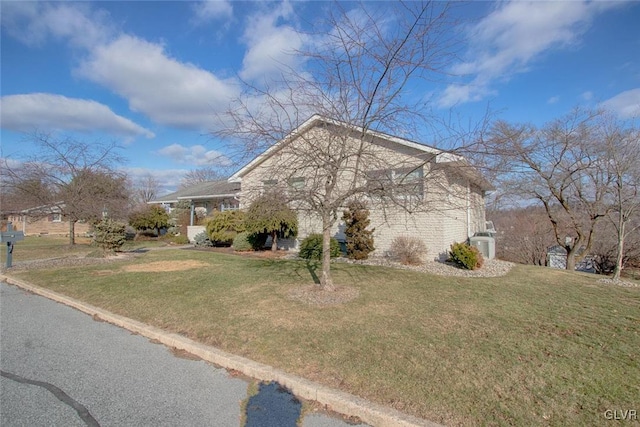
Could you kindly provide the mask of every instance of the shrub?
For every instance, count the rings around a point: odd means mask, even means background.
[[[204,232],[199,233],[194,236],[194,242],[195,246],[206,247],[214,246],[209,237],[207,233],[203,231]]]
[[[426,246],[422,240],[412,236],[397,236],[392,242],[389,252],[389,256],[393,259],[405,265],[418,265],[423,262],[422,257],[427,251]]]
[[[475,246],[471,246],[465,243],[452,243],[449,255],[450,256],[449,261],[453,262],[462,268],[470,270],[481,268],[483,264],[483,256]]]
[[[266,193],[253,201],[247,211],[245,217],[245,222],[246,230],[253,234],[266,234],[272,236],[272,250],[277,250],[277,240],[279,237],[284,238],[293,238],[297,235],[298,227],[297,215],[288,205],[286,201],[282,196],[275,193]]]
[[[252,234],[249,234],[248,239],[249,243],[251,244],[253,249],[257,251],[265,249],[264,248],[267,240],[269,236],[265,233],[256,233]]]
[[[369,212],[362,202],[353,201],[343,213],[343,217],[346,227],[345,231],[346,239],[347,256],[352,259],[360,260],[368,258],[370,252],[375,251],[374,244],[373,233],[376,229],[370,230],[365,229],[370,225]]]
[[[233,241],[232,248],[236,251],[240,252],[244,252],[253,250],[253,245],[249,240],[250,234],[246,231],[237,234]]]
[[[322,234],[314,233],[305,238],[301,243],[300,248],[299,257],[306,259],[311,259],[320,260],[322,257],[322,244],[323,238]],[[330,241],[330,255],[332,259],[341,255],[340,246],[338,241],[332,237]]]
[[[118,251],[126,241],[126,231],[125,233],[126,226],[109,218],[105,218],[93,226],[94,230],[93,243],[97,246],[101,247],[104,251]]]
[[[177,244],[181,245],[185,245],[190,243],[188,237],[185,235],[180,234],[182,235],[177,235],[171,236],[171,242]]]
[[[160,235],[160,229],[165,228],[169,226],[169,216],[165,209],[159,206],[153,205],[149,205],[142,209],[132,213],[129,218],[129,224],[138,231],[155,230],[156,235]]]
[[[244,222],[244,213],[241,211],[225,211],[221,212],[216,212],[211,220],[207,224],[206,229],[210,239],[214,246],[231,246],[236,235],[241,232],[245,231]]]

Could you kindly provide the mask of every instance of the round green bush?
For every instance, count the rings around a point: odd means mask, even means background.
[[[232,243],[232,248],[236,251],[240,252],[244,252],[253,250],[253,246],[249,239],[250,235],[248,232],[242,232],[237,234]]]
[[[450,256],[449,260],[453,262],[462,268],[470,270],[481,268],[484,262],[482,255],[475,246],[471,246],[465,243],[453,243],[451,246]]]
[[[299,255],[301,258],[319,260],[322,258],[322,244],[323,236],[318,233],[311,234],[301,242]],[[334,238],[332,237],[330,241],[330,255],[332,259],[341,255],[339,242]]]

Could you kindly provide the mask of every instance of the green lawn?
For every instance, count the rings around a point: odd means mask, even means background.
[[[84,237],[75,237],[76,244],[72,246],[69,245],[69,238],[62,236],[27,236],[24,240],[18,241],[14,244],[13,262],[27,261],[38,259],[78,257],[85,256],[90,253],[96,251],[96,247],[91,246],[91,239]],[[169,244],[167,240],[154,240],[126,241],[122,249],[124,251],[130,251],[143,248],[166,246]],[[6,260],[6,245],[3,244],[1,251],[1,261],[3,266]]]
[[[359,288],[360,295],[355,301],[332,307],[315,307],[287,298],[291,289],[314,282],[304,262],[258,259],[220,253],[177,250],[147,252],[135,260],[91,267],[15,272],[15,276],[118,313],[217,347],[430,420],[450,425],[603,425],[605,410],[640,410],[640,289],[598,285],[596,276],[520,265],[505,277],[481,279],[452,278],[380,267],[333,264],[335,283]],[[130,272],[135,267],[153,268],[155,262],[171,265],[180,262],[202,265],[188,270],[165,272]]]

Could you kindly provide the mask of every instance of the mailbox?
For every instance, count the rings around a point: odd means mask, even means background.
[[[13,231],[11,222],[7,222],[7,231],[0,232],[0,243],[6,243],[7,247],[6,264],[6,268],[10,268],[12,266],[12,262],[13,244],[17,241],[24,240],[24,233],[21,231]]]

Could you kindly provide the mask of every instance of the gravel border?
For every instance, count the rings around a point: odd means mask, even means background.
[[[343,262],[352,264],[381,266],[429,273],[441,276],[470,277],[498,277],[506,275],[515,264],[511,262],[504,261],[496,259],[485,260],[482,268],[475,270],[467,270],[459,268],[455,264],[446,262],[428,261],[420,265],[405,265],[391,260],[387,258],[375,258],[357,261],[339,257],[338,262]]]
[[[640,287],[640,285],[639,285],[635,283],[622,280],[616,280],[608,278],[604,278],[596,280],[599,283],[624,287],[632,288],[636,288]]]

